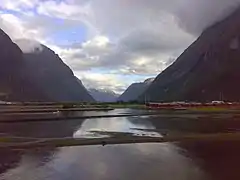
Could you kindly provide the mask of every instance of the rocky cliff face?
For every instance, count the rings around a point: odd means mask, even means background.
[[[236,101],[240,101],[240,87],[239,83],[240,77],[240,8],[224,20],[206,29],[196,41],[188,48],[182,54],[173,64],[160,74],[142,96],[138,100],[142,101],[147,94],[151,101],[210,101],[215,100]]]
[[[0,31],[0,86],[0,98],[1,100],[12,101],[32,101],[45,100],[49,100],[49,98],[43,93],[32,83],[28,77],[25,72],[26,64],[24,61],[22,52],[16,44],[14,44],[7,34],[1,30]]]
[[[145,82],[138,83],[134,83],[129,86],[126,90],[118,99],[118,101],[125,101],[123,102],[133,101],[137,100],[140,95],[146,91],[146,90],[150,85],[154,79],[155,78],[150,78],[144,81]]]
[[[23,59],[26,65],[25,70],[31,79],[35,86],[43,92],[54,101],[68,102],[87,101],[85,102],[94,101],[80,81],[75,77],[72,71],[61,59],[54,51],[43,45],[39,44],[28,52],[23,53]],[[26,44],[32,42],[28,40],[19,40],[15,42],[23,49]]]
[[[119,95],[112,91],[103,89],[89,89],[89,92],[96,101],[101,102],[113,102],[117,101],[117,99]]]

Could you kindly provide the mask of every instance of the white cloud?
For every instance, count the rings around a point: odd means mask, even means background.
[[[84,85],[88,88],[92,88],[107,89],[113,90],[116,93],[122,93],[125,89],[129,83],[128,81],[122,81],[122,79],[117,75],[105,73],[107,74],[104,74],[95,72],[87,71],[80,71],[82,72],[77,72],[75,73],[78,78],[82,80]]]
[[[25,10],[34,8],[39,2],[39,0],[1,0],[1,2],[0,7],[8,10],[12,10],[22,12],[24,8],[24,10]]]
[[[101,47],[99,48],[103,47],[106,47],[109,43],[110,42],[108,38],[104,36],[98,36],[94,37],[92,40],[88,40],[88,41],[83,43],[82,46],[85,48],[90,48]]]
[[[80,17],[86,16],[88,15],[88,11],[87,7],[77,5],[73,4],[72,5],[62,1],[60,2],[59,2],[51,0],[49,1],[45,1],[39,4],[39,5],[37,8],[38,13],[41,14],[57,17],[65,19],[65,18],[69,19],[73,19],[75,20],[79,18]]]
[[[81,0],[75,1],[68,1],[70,0],[61,1],[47,0],[38,4],[37,8],[36,8],[38,13],[42,15],[63,19],[66,21],[74,21],[74,23],[84,23],[88,28],[88,34],[91,35],[96,35],[98,32],[97,28],[92,24],[93,22],[93,13],[91,8],[90,8],[88,3],[81,3],[85,1]]]
[[[192,33],[198,35],[203,29],[232,12],[240,3],[240,0],[197,0],[171,0],[167,1],[163,0],[151,0],[147,1],[143,0],[133,0],[129,1],[115,0],[93,0],[85,1],[81,0],[71,1],[62,1],[58,2],[54,1],[45,1],[39,4],[38,9],[40,13],[51,16],[60,17],[66,19],[82,20],[86,19],[87,22],[95,26],[101,33],[114,35],[125,34],[133,30],[140,29],[143,27],[148,27],[151,29],[166,30],[167,26],[169,19],[167,16],[171,16],[178,19],[180,26]]]
[[[0,25],[1,29],[5,31],[10,37],[14,39],[23,38],[30,38],[40,40],[41,32],[40,32],[36,29],[28,29],[26,26],[27,23],[23,21],[23,20],[16,16],[11,14],[0,14]]]
[[[91,39],[87,41],[82,43],[81,46],[81,47],[85,53],[92,57],[95,56],[100,56],[109,53],[109,51],[111,51],[112,46],[111,48],[110,40],[105,36],[96,36]]]
[[[42,45],[37,41],[33,40],[25,39],[19,39],[21,40],[16,40],[15,42],[24,53],[29,53],[33,52],[37,49],[38,51],[42,51],[43,49]]]

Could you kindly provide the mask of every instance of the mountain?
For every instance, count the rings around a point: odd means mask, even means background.
[[[96,89],[92,88],[88,90],[90,91],[89,92],[96,101],[101,102],[115,102],[117,99],[119,95],[112,91],[104,89]]]
[[[94,101],[85,88],[78,82],[70,68],[66,66],[58,56],[50,49],[43,45],[38,46],[27,53],[23,53],[21,49],[18,46],[26,47],[26,44],[30,45],[33,41],[23,40],[15,41],[19,44],[17,45],[13,42],[5,32],[0,29],[0,96],[0,100],[9,101]]]
[[[89,102],[94,100],[82,84],[80,80],[75,77],[72,71],[61,59],[57,54],[49,48],[41,44],[39,44],[30,40],[17,40],[16,42],[20,48],[24,50],[23,59],[26,65],[25,71],[31,79],[31,80],[38,89],[52,99],[52,101],[69,102],[75,102],[84,101]],[[26,50],[29,44],[32,44],[33,48]]]
[[[42,101],[50,100],[49,97],[42,92],[32,83],[30,79],[25,72],[26,64],[23,57],[23,54],[19,47],[14,43],[12,41],[6,33],[0,29],[0,85],[0,100],[11,101],[35,101],[44,100]]]
[[[137,100],[140,95],[146,91],[146,90],[150,85],[153,82],[154,78],[150,78],[144,81],[145,82],[135,83],[131,84],[125,91],[118,99],[118,101],[125,101],[123,102],[133,101]]]
[[[240,84],[239,86],[240,75],[240,7],[235,12],[225,19],[206,29],[195,42],[186,49],[174,63],[160,74],[157,77],[145,93],[138,99],[142,102],[147,94],[151,101],[210,101],[215,100],[236,101],[240,101]]]

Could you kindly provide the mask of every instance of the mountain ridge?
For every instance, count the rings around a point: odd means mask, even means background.
[[[112,91],[111,90],[103,89],[89,88],[88,90],[89,92],[96,101],[101,102],[113,102],[117,101],[117,99],[119,95]]]
[[[29,78],[25,72],[26,64],[23,58],[23,54],[21,50],[11,39],[4,31],[0,29],[0,55],[1,53],[0,62],[0,82],[1,80],[0,89],[0,95],[1,93],[0,99],[6,101],[39,101],[43,100],[46,101],[51,99],[48,97],[43,93],[31,82]],[[24,95],[27,94],[27,97]]]
[[[240,56],[239,42],[240,32],[240,7],[237,10],[225,19],[208,28],[199,36],[197,40],[190,45],[177,59],[174,63],[161,73],[157,77],[145,93],[140,96],[139,100],[143,101],[146,94],[150,96],[150,101],[205,101],[220,100],[233,101],[240,100],[238,81],[240,77],[239,71],[240,69],[240,64],[238,60]],[[222,94],[223,99],[220,99],[220,94]]]
[[[146,79],[146,80],[142,82],[136,83],[131,84],[119,97],[117,100],[118,101],[122,101],[126,102],[131,101],[136,101],[140,95],[146,91],[146,90],[154,80],[154,78],[150,78]]]
[[[87,101],[88,102],[94,101],[94,100],[85,88],[81,82],[80,84],[77,78],[75,77],[73,72],[54,51],[44,45],[40,44],[35,47],[31,51],[23,53],[23,58],[27,65],[25,70],[31,78],[32,80],[38,88],[54,101],[69,102]],[[15,41],[19,46],[27,44],[28,40],[17,40]],[[31,43],[32,41],[28,42]]]

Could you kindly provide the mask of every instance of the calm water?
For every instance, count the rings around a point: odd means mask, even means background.
[[[223,179],[240,180],[240,174],[239,170],[240,164],[240,143],[234,142],[219,143],[215,142],[194,142],[196,143],[180,144],[165,143],[161,144],[144,144],[122,145],[106,146],[76,147],[41,149],[30,151],[24,151],[0,150],[0,179],[9,180],[40,180],[44,179],[63,180],[90,180],[94,179],[103,180],[131,180],[133,179],[144,180],[148,179],[153,180],[182,180]],[[166,118],[160,117],[130,117],[106,118],[79,120],[24,123],[4,124],[0,124],[0,132],[3,135],[9,135],[29,137],[72,137],[77,138],[81,137],[96,138],[99,136],[91,131],[130,132],[140,135],[157,136],[161,136],[167,133],[176,132],[181,132],[190,133],[194,132],[203,133],[210,133],[236,131],[240,128],[240,118],[227,115],[221,117],[215,116],[192,116],[170,117]],[[108,112],[89,112],[83,113],[83,115],[116,114],[143,113],[143,111],[124,109],[120,109]],[[155,131],[149,131],[149,129],[155,129]]]

